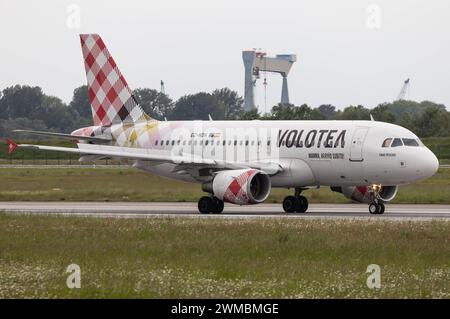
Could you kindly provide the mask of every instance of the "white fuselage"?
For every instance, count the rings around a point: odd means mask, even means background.
[[[283,171],[271,177],[272,187],[294,187],[350,185],[395,185],[404,184],[427,178],[433,175],[438,167],[438,161],[435,156],[411,131],[396,125],[373,121],[255,121],[176,121],[160,122],[147,134],[141,134],[146,123],[136,124],[134,128],[139,133],[135,139],[122,139],[114,134],[116,130],[112,127],[112,135],[115,141],[114,145],[158,150],[176,155],[187,154],[197,157],[239,163],[276,163],[282,167]],[[181,180],[195,182],[204,182],[212,179],[214,170],[205,168],[196,171],[194,166],[185,166],[168,163],[147,163],[136,160],[132,164],[136,167],[161,175]],[[404,139],[408,141],[415,140],[418,145],[381,146],[388,139]]]

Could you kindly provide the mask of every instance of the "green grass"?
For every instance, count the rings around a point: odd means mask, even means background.
[[[0,214],[0,298],[25,298],[44,297],[76,298],[151,297],[174,298],[221,297],[225,298],[256,297],[299,297],[314,298],[321,297],[344,298],[450,298],[450,224],[446,222],[403,222],[343,220],[337,221],[296,219],[240,220],[161,218],[127,219],[16,215]],[[67,289],[65,268],[73,262],[81,267],[81,289]],[[366,286],[368,264],[378,264],[381,268],[381,288],[373,290]]]
[[[72,201],[197,201],[199,197],[203,195],[200,185],[177,181],[129,168],[118,169],[88,168],[84,169],[74,168],[45,168],[41,169],[25,168],[1,168],[0,173],[0,201],[57,201],[61,200]],[[450,204],[450,169],[440,169],[435,176],[422,182],[400,187],[399,192],[393,203],[433,203]],[[304,193],[312,203],[345,203],[350,201],[340,194],[332,192],[327,186],[319,189],[308,190]],[[280,203],[286,195],[291,194],[293,190],[274,189],[266,202]]]

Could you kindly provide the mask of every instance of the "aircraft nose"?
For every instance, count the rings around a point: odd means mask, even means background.
[[[432,151],[427,148],[426,147],[426,151],[421,161],[422,166],[421,169],[423,175],[428,178],[432,176],[438,171],[439,167],[439,162],[437,158]]]

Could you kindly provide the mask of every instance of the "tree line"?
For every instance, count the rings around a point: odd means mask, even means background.
[[[165,94],[153,89],[145,88],[139,88],[134,91],[134,95],[146,113],[157,120],[207,120],[210,116],[215,120],[249,120],[253,119],[270,120],[369,120],[371,115],[378,121],[398,124],[411,130],[421,137],[440,136],[450,136],[450,112],[446,110],[445,105],[427,101],[418,102],[404,100],[382,103],[371,109],[361,105],[345,107],[342,111],[329,104],[324,104],[317,107],[311,107],[306,104],[298,106],[290,104],[281,104],[273,106],[270,112],[265,114],[259,113],[257,109],[245,112],[243,108],[243,99],[238,93],[227,88],[217,89],[210,93],[204,92],[182,96],[175,101]],[[9,136],[12,129],[27,129],[58,132],[70,132],[77,128],[92,125],[92,116],[87,87],[82,85],[74,90],[73,97],[69,104],[64,103],[60,98],[46,95],[39,86],[16,85],[3,89],[0,93],[0,137]]]

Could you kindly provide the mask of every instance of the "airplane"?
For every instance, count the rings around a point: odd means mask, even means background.
[[[209,116],[209,121],[159,121],[152,118],[143,111],[99,34],[81,34],[80,38],[94,125],[78,129],[69,134],[22,130],[14,130],[18,132],[62,138],[76,141],[77,148],[18,144],[8,138],[9,153],[20,147],[80,154],[80,161],[87,162],[108,158],[123,160],[132,167],[171,178],[200,184],[206,194],[198,200],[198,211],[203,214],[220,214],[224,209],[224,202],[240,205],[251,205],[265,202],[273,187],[293,189],[294,193],[284,199],[282,206],[286,213],[305,213],[309,206],[307,198],[301,195],[309,189],[326,186],[355,202],[368,204],[370,214],[384,214],[385,204],[395,198],[399,186],[425,179],[435,174],[439,165],[437,158],[420,140],[414,133],[400,126],[376,121],[308,121],[288,120],[215,121]]]

